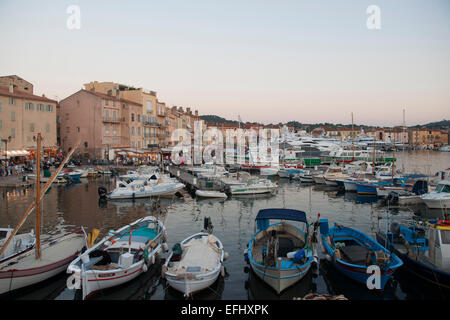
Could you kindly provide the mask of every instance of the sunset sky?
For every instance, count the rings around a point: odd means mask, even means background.
[[[402,109],[406,110],[406,125],[422,124],[450,118],[450,2],[446,0],[387,0],[231,1],[171,1],[88,1],[74,0],[44,1],[0,0],[0,30],[1,46],[0,75],[17,75],[33,83],[36,93],[60,100],[79,90],[83,84],[92,81],[112,81],[156,91],[159,99],[169,106],[176,105],[198,110],[200,114],[214,114],[233,120],[253,121],[275,123],[293,120],[306,123],[328,122],[337,123],[351,123],[351,111],[357,124],[392,126],[402,124]],[[365,11],[370,4],[380,7],[381,30],[369,30],[365,24],[369,16]],[[81,11],[80,30],[67,29],[67,7],[77,4]]]

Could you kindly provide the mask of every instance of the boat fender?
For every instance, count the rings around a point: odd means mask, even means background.
[[[150,263],[153,264],[155,264],[156,259],[155,255],[151,255],[150,259]]]
[[[142,269],[144,273],[148,271],[148,266],[144,263],[143,262]]]
[[[334,253],[335,253],[336,260],[337,259],[341,260],[341,253],[339,249],[336,249]]]
[[[162,246],[163,252],[167,252],[169,249],[167,243],[163,243]]]
[[[221,269],[221,273],[222,277],[225,277],[225,273],[226,275],[225,270],[225,268],[222,264]]]
[[[165,273],[167,272],[168,268],[168,267],[164,265],[162,268],[161,272],[161,276],[164,280],[165,278]]]
[[[224,252],[224,261],[228,259],[229,255],[228,252]]]

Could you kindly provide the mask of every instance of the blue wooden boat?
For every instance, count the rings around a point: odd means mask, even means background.
[[[430,284],[446,290],[450,290],[450,220],[431,220],[420,226],[418,226],[414,223],[408,226],[394,223],[388,229],[386,238],[386,232],[381,231],[377,232],[377,241],[382,241],[387,243],[386,247],[400,257],[404,263],[404,270],[414,275]]]
[[[273,208],[275,209],[264,209],[259,211],[256,218],[255,233],[248,244],[248,248],[244,254],[245,259],[250,265],[255,274],[271,287],[279,294],[286,289],[305,277],[312,265],[318,261],[316,251],[316,243],[313,239],[317,239],[316,235],[318,223],[313,226],[309,226],[305,212],[291,209]],[[286,221],[296,221],[302,224],[301,228]],[[282,220],[278,222],[272,224],[270,220]]]
[[[329,228],[327,219],[320,219],[320,229],[322,244],[326,254],[328,255],[332,263],[336,269],[346,276],[360,283],[366,285],[372,273],[368,267],[375,265],[379,267],[380,272],[379,287],[375,288],[383,290],[386,284],[393,274],[403,263],[397,255],[390,252],[377,242],[365,234],[357,230],[336,224],[333,227]]]
[[[367,195],[377,195],[377,187],[380,186],[387,185],[391,184],[391,181],[381,181],[373,180],[371,181],[362,181],[356,182],[356,191],[358,194]]]

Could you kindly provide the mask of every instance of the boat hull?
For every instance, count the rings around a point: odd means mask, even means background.
[[[353,181],[345,181],[344,184],[345,191],[356,192],[356,183]]]
[[[41,246],[41,259],[33,263],[35,253],[35,249],[30,250],[7,261],[0,265],[0,294],[15,290],[42,282],[64,271],[74,258],[78,256],[85,243],[84,235],[78,234],[70,234],[54,240],[55,244],[46,243]],[[63,258],[52,258],[55,256],[61,256],[62,252]],[[66,241],[74,241],[68,245]],[[17,261],[17,264],[10,264]],[[25,267],[20,266],[26,263]]]
[[[251,268],[259,278],[265,282],[271,287],[279,294],[284,290],[293,285],[299,281],[306,276],[311,266],[310,262],[304,267],[293,270],[280,270],[273,268],[267,267],[256,263],[252,261],[250,261]]]

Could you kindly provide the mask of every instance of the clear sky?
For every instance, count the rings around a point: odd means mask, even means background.
[[[36,93],[60,100],[80,89],[84,83],[91,81],[113,81],[157,91],[159,100],[170,106],[174,105],[198,109],[200,114],[215,114],[236,121],[239,114],[243,121],[274,123],[292,120],[308,123],[326,122],[351,124],[351,111],[357,124],[396,126],[402,123],[402,110],[406,109],[406,125],[421,124],[450,118],[450,0],[379,0],[237,1],[187,0],[142,1],[58,0],[48,1],[0,0],[0,75],[16,74],[33,83]],[[370,30],[365,23],[370,15],[365,11],[370,4],[380,7],[381,30]],[[81,29],[69,31],[67,7],[77,4],[81,11]]]

